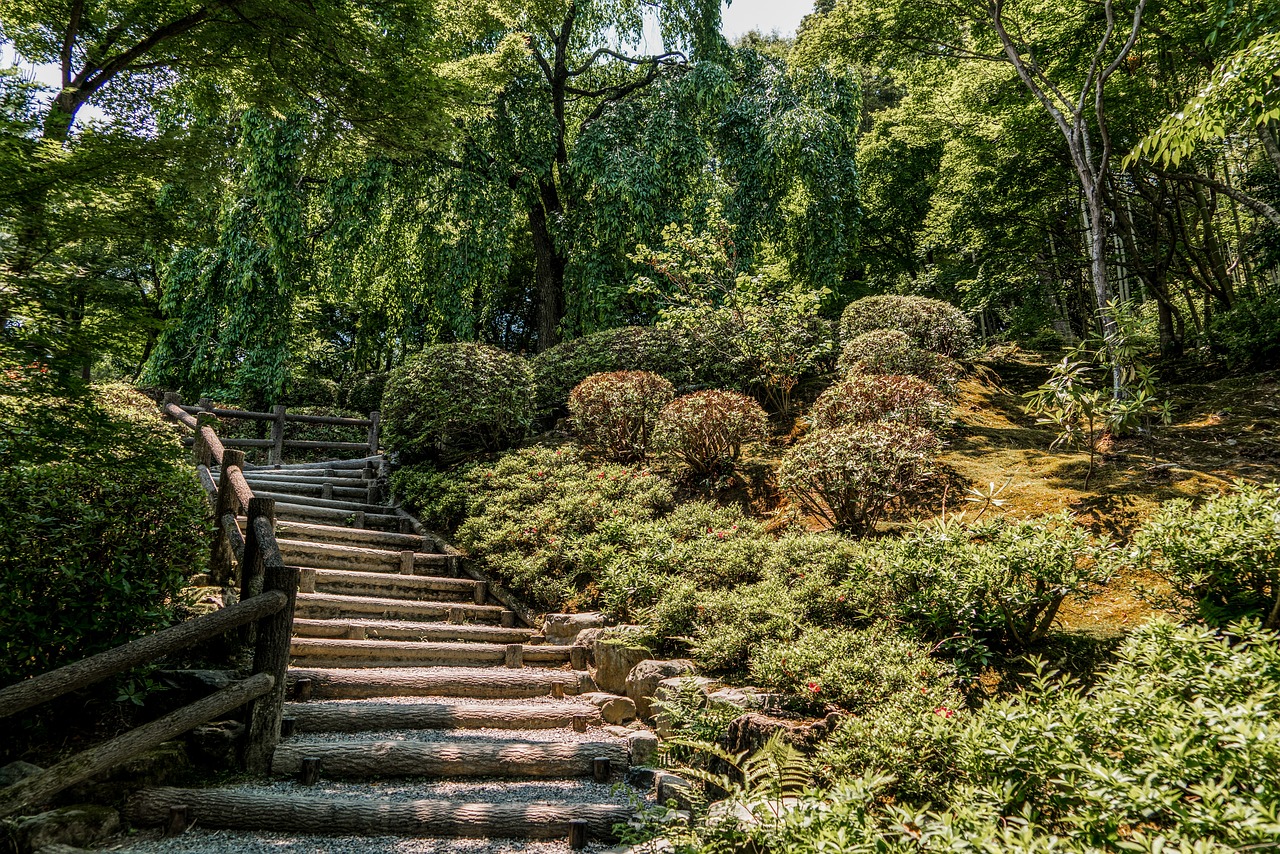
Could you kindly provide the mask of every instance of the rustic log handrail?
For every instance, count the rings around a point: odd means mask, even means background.
[[[287,605],[287,594],[278,590],[273,590],[214,612],[195,618],[104,652],[25,680],[0,690],[0,719],[10,716],[135,667],[147,663],[276,613]]]
[[[222,439],[219,448],[268,449],[271,463],[281,464],[285,449],[339,450],[344,451],[367,451],[370,456],[377,455],[380,438],[380,412],[372,411],[368,418],[290,414],[283,405],[274,406],[272,412],[219,408],[202,399],[199,406],[183,405],[176,394],[167,394],[162,405],[165,414],[196,432],[195,436],[183,440],[195,448],[198,461],[202,458],[202,445],[201,426],[212,422],[199,422],[202,416],[231,419],[272,422],[271,439]],[[314,441],[285,438],[285,424],[293,423],[362,428],[367,430],[365,442]]]

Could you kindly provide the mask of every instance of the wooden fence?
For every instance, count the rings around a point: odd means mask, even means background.
[[[0,818],[15,815],[43,803],[65,789],[92,778],[153,747],[252,702],[243,760],[250,773],[267,774],[279,738],[293,619],[300,569],[285,565],[274,533],[274,500],[254,496],[241,471],[244,452],[226,449],[208,421],[216,416],[205,412],[197,420],[170,401],[163,406],[165,413],[194,431],[194,453],[198,473],[214,511],[215,532],[210,565],[211,583],[226,587],[239,584],[239,601],[219,611],[196,618],[0,690],[0,719],[238,629],[242,641],[252,649],[251,676],[152,722],[82,752],[0,791]],[[208,464],[221,465],[220,479],[215,483]],[[246,514],[243,531],[237,517]]]
[[[240,449],[266,449],[268,453],[268,464],[281,464],[285,449],[306,449],[354,452],[372,456],[377,455],[380,437],[380,412],[372,411],[368,418],[359,418],[290,414],[284,405],[274,406],[272,413],[214,407],[205,397],[195,406],[183,405],[178,394],[165,394],[163,405],[168,413],[171,404],[187,417],[181,420],[194,430],[197,418],[204,413],[219,418],[271,422],[271,437],[267,439],[245,439],[229,438],[222,440],[225,447]],[[286,425],[291,423],[345,427],[364,431],[366,440],[347,442],[285,439]]]

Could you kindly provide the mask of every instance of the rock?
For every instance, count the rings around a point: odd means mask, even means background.
[[[665,805],[669,802],[674,801],[677,809],[690,809],[692,805],[693,786],[685,779],[675,774],[665,771],[657,771],[655,775],[656,798],[659,804]]]
[[[0,788],[4,788],[43,771],[41,767],[24,761],[18,760],[0,767]]]
[[[746,711],[759,710],[765,708],[766,702],[764,698],[767,695],[761,695],[751,688],[741,688],[727,687],[712,692],[707,695],[707,704],[712,707],[721,708],[732,708]]]
[[[85,804],[58,808],[37,815],[19,819],[16,825],[15,834],[21,850],[32,850],[54,845],[63,845],[83,848],[92,847],[117,831],[120,825],[120,818],[116,810],[106,807]]]
[[[621,724],[636,719],[636,706],[629,698],[605,692],[592,692],[580,696],[598,707],[603,720],[609,724]]]
[[[543,632],[549,644],[558,645],[572,645],[581,631],[588,629],[596,629],[603,628],[606,624],[604,615],[600,613],[584,613],[580,614],[548,614],[544,617]]]
[[[189,754],[193,762],[205,768],[229,770],[236,764],[240,743],[244,736],[246,729],[244,724],[236,721],[224,721],[196,727],[187,736],[187,745]]]
[[[587,651],[588,663],[593,666],[595,665],[594,654],[594,646],[596,641],[603,636],[607,629],[599,628],[589,628],[584,630],[579,633],[573,643],[574,647],[584,647]]]
[[[159,680],[169,687],[179,692],[192,694],[196,699],[227,688],[238,679],[236,671],[226,670],[183,669],[185,670],[161,670],[156,673]]]
[[[633,731],[626,735],[630,751],[630,761],[632,765],[643,766],[651,766],[655,764],[659,741],[656,735],[647,731]]]
[[[606,637],[598,639],[594,642],[594,658],[596,663],[595,680],[600,689],[619,695],[625,694],[627,676],[636,664],[651,657],[650,651],[644,647],[627,644],[625,640]]]
[[[660,684],[665,680],[694,674],[695,670],[693,662],[688,660],[661,660],[649,659],[637,663],[627,675],[625,686],[627,695],[635,704],[638,716],[646,720],[652,716],[651,702]]]
[[[774,718],[758,713],[746,713],[730,723],[724,740],[726,749],[731,753],[754,752],[760,748],[776,734],[781,733],[784,741],[802,750],[810,749],[826,738],[839,722],[841,715],[833,712],[823,720],[806,724]]]
[[[615,725],[606,725],[601,728],[611,735],[621,738],[626,738],[633,734],[633,730],[631,730],[626,727]]]

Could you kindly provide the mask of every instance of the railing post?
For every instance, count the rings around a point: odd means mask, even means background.
[[[268,464],[278,465],[283,463],[285,420],[286,406],[277,404],[273,409],[274,420],[272,423],[271,438],[273,446],[270,452]]]
[[[369,456],[377,456],[380,437],[380,411],[375,410],[370,413],[369,418],[371,422],[368,433]]]
[[[247,510],[247,526],[244,556],[241,568],[241,578],[240,601],[244,600],[258,594],[263,590],[265,567],[263,561],[263,550],[258,538],[255,520],[260,517],[266,517],[274,528],[275,499],[255,497],[250,500]]]
[[[162,407],[170,405],[181,406],[182,399],[180,394],[172,392],[168,392],[164,394],[162,402]]]
[[[197,415],[197,421],[193,446],[193,461],[195,465],[209,466],[211,462],[211,452],[203,437],[203,428],[207,426],[212,429],[217,420],[217,416],[207,412],[202,412]]]
[[[299,568],[284,565],[277,551],[273,551],[273,557],[266,567],[264,583],[266,590],[280,590],[286,594],[287,603],[281,610],[261,620],[257,627],[253,661],[253,674],[266,673],[275,679],[272,690],[258,698],[253,705],[245,754],[246,767],[250,773],[262,775],[270,772],[273,752],[280,738],[281,722],[286,684],[286,673],[289,663],[293,618],[299,581]]]
[[[211,558],[211,581],[214,586],[227,586],[232,578],[232,552],[227,533],[223,528],[223,519],[229,513],[234,514],[240,511],[238,497],[231,482],[231,469],[242,469],[245,455],[243,451],[228,449],[224,452],[218,487],[218,493],[215,509],[215,535]]]

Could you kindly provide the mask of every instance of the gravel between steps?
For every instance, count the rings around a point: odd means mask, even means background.
[[[414,705],[460,705],[498,708],[537,705],[557,705],[575,709],[594,710],[594,706],[587,701],[569,697],[562,699],[555,698],[548,695],[520,699],[445,697],[433,696],[409,697],[395,697],[364,699],[331,699],[317,700],[311,702],[337,705],[344,704]]]
[[[383,731],[337,732],[312,732],[298,734],[282,742],[286,744],[313,743],[340,743],[382,741],[398,741],[431,743],[448,742],[457,743],[467,741],[551,743],[555,744],[612,742],[625,743],[625,739],[613,735],[599,727],[589,727],[586,732],[579,733],[571,729],[523,729],[519,730],[494,728],[435,730],[428,729]]]
[[[179,837],[140,839],[107,849],[135,854],[573,854],[566,841],[493,840],[487,839],[423,839],[399,837],[317,837],[226,831],[200,831],[196,830]],[[610,847],[606,844],[591,843],[584,850],[591,852],[604,852]]]

